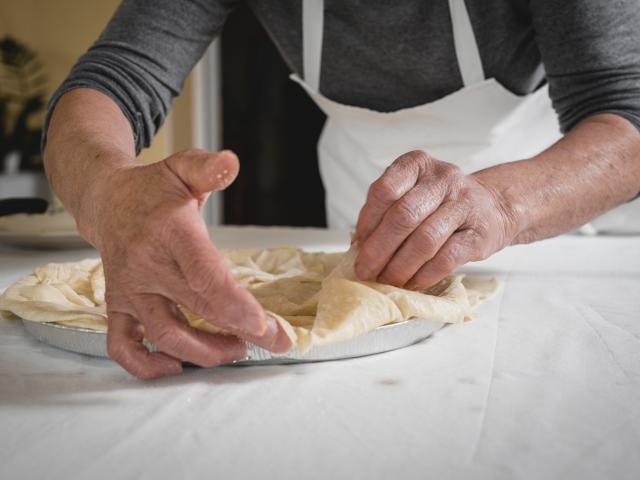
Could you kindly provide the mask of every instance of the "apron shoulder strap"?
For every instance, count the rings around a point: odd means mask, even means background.
[[[468,86],[479,83],[485,80],[484,72],[475,36],[466,5],[464,0],[449,0],[449,4],[453,30],[455,49],[462,78],[465,86]]]
[[[302,8],[303,64],[303,74],[305,82],[315,91],[319,91],[320,76],[322,55],[324,15],[324,0],[303,0]]]

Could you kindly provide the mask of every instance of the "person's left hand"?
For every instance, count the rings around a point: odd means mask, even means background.
[[[422,289],[434,284],[467,262],[481,260],[510,244],[516,235],[515,219],[511,210],[495,189],[485,184],[475,175],[466,175],[455,165],[435,159],[422,151],[413,151],[399,157],[369,189],[366,202],[359,215],[355,238],[361,247],[355,266],[356,275],[362,280],[371,280],[411,289]]]

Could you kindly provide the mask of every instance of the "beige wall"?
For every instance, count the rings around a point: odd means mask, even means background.
[[[61,83],[75,61],[96,39],[119,3],[119,0],[0,0],[0,36],[11,34],[38,52],[44,64],[50,80],[50,93]],[[140,159],[146,163],[164,158],[176,149],[188,148],[191,140],[191,103],[190,88],[186,88],[184,98],[176,99],[175,108],[180,120],[173,122],[170,118],[156,137],[152,146],[141,154]],[[172,125],[177,129],[174,136]]]

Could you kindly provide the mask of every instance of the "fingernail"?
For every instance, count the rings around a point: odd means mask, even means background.
[[[275,343],[275,338],[278,332],[278,326],[276,320],[267,314],[265,317],[266,328],[264,332],[261,337],[265,339],[273,339]]]
[[[277,353],[284,353],[290,350],[293,346],[292,342],[288,335],[282,330],[279,327],[275,336],[274,341],[270,348],[271,351]]]
[[[293,344],[290,338],[286,334],[278,336],[278,340],[274,346],[272,351],[276,353],[285,353],[293,348]]]
[[[266,320],[268,326],[267,331],[262,338],[267,340],[265,348],[273,352],[280,353],[288,351],[292,345],[291,341],[284,331],[280,327],[277,320],[268,314]]]

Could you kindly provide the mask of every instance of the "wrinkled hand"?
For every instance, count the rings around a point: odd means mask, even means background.
[[[245,358],[245,347],[240,338],[276,352],[287,351],[292,344],[273,318],[268,317],[252,295],[238,285],[226,266],[219,252],[211,242],[199,211],[211,191],[223,189],[235,179],[239,169],[238,158],[231,152],[210,153],[198,150],[190,150],[172,156],[156,164],[145,166],[130,166],[118,169],[97,183],[78,221],[80,231],[101,253],[105,273],[108,322],[108,354],[134,376],[145,379],[180,373],[182,360],[207,367]],[[189,326],[176,304],[183,305],[215,326],[222,328],[238,336],[215,335],[196,330]],[[141,343],[145,335],[160,351],[151,353]]]
[[[456,166],[433,158],[421,151],[413,151],[399,157],[370,188],[366,202],[359,215],[356,236],[360,244],[360,252],[355,265],[356,275],[363,280],[375,280],[401,287],[419,289],[431,286],[466,262],[481,260],[510,244],[515,235],[514,217],[496,191],[484,183],[475,175],[466,175]]]

